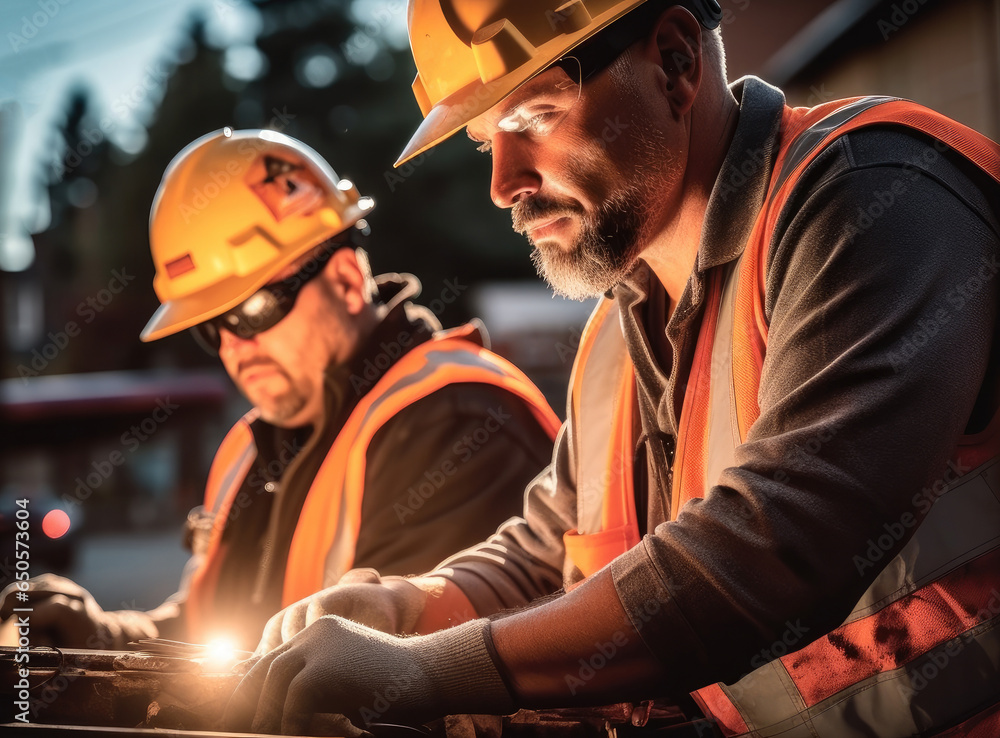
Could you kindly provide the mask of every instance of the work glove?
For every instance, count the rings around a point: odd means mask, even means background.
[[[300,734],[322,722],[325,712],[344,716],[360,728],[382,723],[414,725],[451,713],[510,714],[517,709],[494,664],[488,648],[490,621],[477,620],[431,634],[406,638],[388,635],[337,616],[322,617],[278,648],[259,658],[238,686],[229,703],[223,721],[226,730]]]
[[[276,648],[319,619],[328,615],[337,615],[385,633],[398,634],[413,633],[428,596],[422,589],[398,577],[381,578],[373,569],[358,569],[346,573],[338,584],[298,601],[271,617],[265,626],[261,640],[255,651],[255,656],[260,656]]]
[[[158,628],[150,616],[143,612],[133,611],[105,612],[89,592],[69,579],[53,574],[44,574],[26,581],[29,589],[23,590],[18,586],[21,582],[9,584],[0,594],[0,620],[5,620],[14,615],[13,608],[30,607],[30,636],[32,646],[48,646],[113,650],[123,650],[130,640],[158,637]],[[17,593],[27,591],[27,602],[17,600]]]

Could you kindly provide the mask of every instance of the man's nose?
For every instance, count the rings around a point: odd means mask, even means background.
[[[241,337],[223,327],[219,329],[220,344],[219,355],[228,354],[239,355],[240,352],[252,347],[256,344],[256,335],[246,339]]]
[[[523,197],[533,195],[541,188],[542,178],[536,168],[530,144],[522,135],[515,133],[499,132],[492,138],[492,165],[491,198],[496,206],[503,208],[510,208]]]

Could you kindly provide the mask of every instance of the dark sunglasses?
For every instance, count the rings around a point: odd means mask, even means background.
[[[265,285],[244,301],[227,312],[194,326],[190,330],[199,344],[212,355],[216,355],[221,347],[220,331],[224,329],[242,339],[249,339],[272,328],[288,315],[293,308],[302,288],[321,273],[334,252],[349,243],[345,241],[330,244],[305,263],[299,271],[279,281]]]

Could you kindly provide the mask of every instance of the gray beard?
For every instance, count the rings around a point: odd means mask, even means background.
[[[637,188],[629,188],[616,193],[604,201],[593,216],[584,217],[579,238],[570,251],[533,244],[532,261],[538,273],[552,288],[555,293],[574,300],[584,300],[602,295],[619,283],[632,271],[638,255],[643,201]],[[516,204],[512,215],[515,230],[524,233],[524,224],[531,220],[563,213],[581,215],[577,208],[544,206],[530,200],[525,200]]]

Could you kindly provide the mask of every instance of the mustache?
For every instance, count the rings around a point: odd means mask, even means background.
[[[283,368],[277,362],[272,359],[264,357],[253,357],[239,362],[237,369],[238,375],[242,375],[244,372],[257,366],[265,366],[274,368],[281,373],[285,373]]]
[[[576,203],[538,195],[521,198],[513,206],[511,212],[513,230],[522,235],[526,234],[533,223],[558,217],[579,214],[583,213],[583,209]]]

